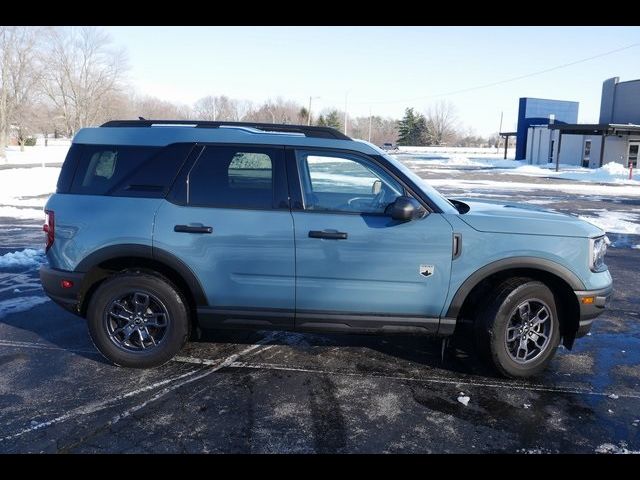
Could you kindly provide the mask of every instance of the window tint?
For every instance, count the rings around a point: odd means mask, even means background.
[[[195,206],[202,206],[226,208],[246,208],[267,209],[272,208],[273,200],[273,167],[274,160],[279,153],[276,149],[259,149],[244,147],[207,146],[188,175],[188,204]]]
[[[296,155],[301,178],[306,210],[333,211],[341,211],[355,213],[384,213],[387,206],[403,193],[403,187],[383,170],[374,163],[358,157],[345,155],[297,151]]]
[[[73,193],[98,195],[107,193],[115,187],[129,175],[158,151],[161,147],[145,147],[94,145],[84,145],[81,149],[75,151],[78,156],[78,163],[70,190]]]

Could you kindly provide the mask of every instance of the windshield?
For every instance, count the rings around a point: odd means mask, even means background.
[[[380,151],[380,155],[389,161],[406,175],[411,180],[424,191],[423,192],[441,209],[443,213],[459,213],[455,206],[438,191],[401,162],[389,155],[387,153],[376,147]]]

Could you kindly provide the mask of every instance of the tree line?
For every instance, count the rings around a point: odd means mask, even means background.
[[[222,95],[209,95],[190,105],[182,104],[138,93],[128,83],[126,77],[129,67],[126,51],[115,47],[111,38],[105,31],[95,27],[38,27],[0,26],[0,157],[5,157],[5,148],[11,136],[22,148],[36,134],[70,137],[81,128],[98,125],[112,119],[192,119],[222,121],[236,121],[324,125],[343,130],[345,113],[332,107],[310,115],[305,107],[296,102],[282,98],[270,99],[259,104]],[[491,141],[458,131],[453,104],[440,102],[421,114],[408,107],[402,120],[379,116],[346,117],[349,135],[379,144],[396,142],[401,145],[484,144]]]

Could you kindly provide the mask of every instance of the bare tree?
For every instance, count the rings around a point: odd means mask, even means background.
[[[247,117],[252,115],[252,104],[247,101],[232,99],[224,95],[222,96],[207,96],[196,101],[193,107],[193,113],[196,118],[200,120],[219,121],[241,121]]]
[[[129,99],[130,106],[129,111],[123,116],[136,119],[142,117],[147,119],[166,120],[180,120],[189,119],[192,115],[192,111],[189,106],[177,104],[169,101],[162,100],[156,97],[148,96],[136,97],[132,95]]]
[[[49,66],[44,84],[46,95],[61,114],[69,136],[82,127],[97,124],[109,115],[109,101],[120,89],[124,74],[127,69],[127,63],[124,51],[113,49],[110,36],[104,31],[94,27],[71,27],[57,29],[52,31],[48,53]]]
[[[369,129],[371,133],[370,141],[378,146],[384,143],[394,143],[398,137],[397,121],[391,118],[383,118],[379,116],[367,117],[357,117],[350,120],[350,131],[349,133],[351,137],[365,140],[369,140]]]
[[[42,76],[42,64],[40,60],[40,48],[45,30],[39,27],[9,26],[0,26],[0,157],[5,156],[4,150],[7,143],[10,128],[17,132],[18,141],[23,149],[27,131],[34,127],[34,104]]]
[[[455,107],[451,102],[442,100],[436,103],[428,108],[426,112],[426,140],[428,145],[442,145],[449,144],[454,141],[457,135],[456,128],[456,111]]]
[[[300,112],[302,105],[290,100],[285,100],[278,96],[275,100],[269,99],[259,107],[251,112],[247,116],[248,120],[257,122],[280,123],[295,123],[298,121]]]

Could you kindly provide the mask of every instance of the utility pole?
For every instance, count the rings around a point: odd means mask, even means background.
[[[372,124],[372,118],[371,107],[370,109],[369,122],[369,126],[368,141],[371,142]]]
[[[319,99],[322,97],[318,96],[310,96],[309,99],[308,118],[308,125],[312,124],[311,123],[311,111],[312,99]]]

